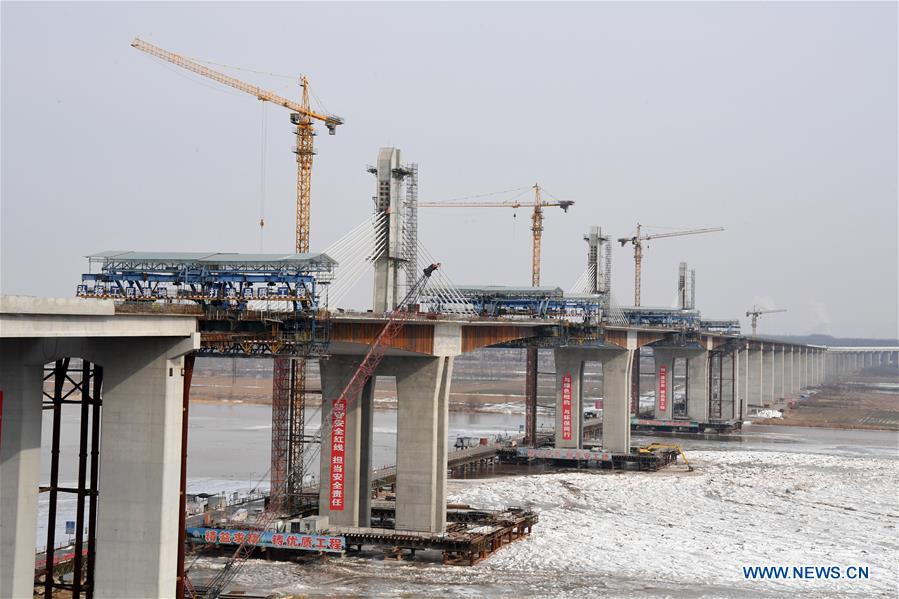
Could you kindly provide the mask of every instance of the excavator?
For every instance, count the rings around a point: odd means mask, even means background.
[[[637,449],[640,454],[646,454],[653,453],[659,449],[675,449],[683,459],[688,471],[692,472],[694,469],[687,459],[685,454],[680,446],[675,444],[652,443]]]

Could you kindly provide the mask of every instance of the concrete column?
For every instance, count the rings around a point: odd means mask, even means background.
[[[767,407],[773,404],[774,398],[774,381],[775,377],[774,362],[774,355],[775,351],[774,346],[768,346],[762,353],[762,367],[763,371],[762,378],[763,383],[761,389],[761,397],[762,405]]]
[[[808,359],[808,386],[814,386],[816,383],[817,367],[816,360],[817,354],[817,350],[813,348],[809,348],[807,351]]]
[[[372,377],[367,381],[359,398],[360,408],[360,424],[359,431],[360,435],[359,452],[359,485],[358,512],[359,526],[368,528],[371,524],[371,510],[372,468],[374,421],[374,392],[376,377]]]
[[[130,342],[106,340],[96,342],[104,371],[99,487],[101,491],[97,525],[97,547],[94,597],[116,599],[173,596],[176,584],[181,458],[181,437],[184,353],[194,348],[193,341],[186,343],[164,338],[147,338]]]
[[[709,421],[709,386],[710,382],[709,357],[709,352],[703,350],[699,352],[694,352],[687,360],[687,405],[689,418],[704,423]]]
[[[561,347],[554,350],[556,377],[555,439],[555,448],[582,448],[582,420],[583,416],[582,397],[582,389],[583,367],[585,355],[584,350]],[[605,391],[606,369],[603,363],[603,379],[604,385],[603,404],[604,426],[609,402]],[[563,406],[563,401],[570,402],[570,406]]]
[[[788,394],[792,395],[798,392],[798,381],[797,358],[796,347],[790,346],[788,350],[788,356],[786,357],[787,367],[786,381],[785,384]]]
[[[747,412],[748,396],[748,349],[743,348],[738,355],[739,362],[738,365],[738,379],[735,384],[738,391],[739,398],[739,402],[738,414],[744,418]]]
[[[402,363],[393,369],[396,374],[398,402],[397,429],[397,448],[396,529],[440,533],[446,529],[446,491],[448,400],[453,361],[453,357],[393,359]]]
[[[334,468],[341,466],[338,472],[342,471],[342,481],[338,480],[334,490],[339,491],[343,501],[342,508],[331,509],[332,493],[332,443],[340,439],[333,439],[332,418],[335,403],[361,363],[361,356],[333,356],[320,360],[320,365],[323,405],[321,426],[323,433],[320,451],[320,485],[319,514],[329,516],[329,523],[338,526],[359,526],[360,502],[363,491],[367,497],[371,489],[362,489],[361,456],[363,410],[362,391],[356,398],[350,398],[346,407],[342,464],[333,464]],[[374,385],[370,385],[366,390],[372,395]]]
[[[773,397],[776,402],[784,399],[786,395],[785,384],[785,346],[775,346],[773,353]]]
[[[750,349],[748,352],[748,401],[748,405],[759,407],[763,405],[763,385],[764,381],[763,370],[763,349]]]
[[[799,347],[799,383],[800,391],[808,386],[808,378],[807,369],[808,365],[807,356],[807,348],[803,347]]]
[[[667,393],[665,411],[659,409],[660,396],[657,392],[656,409],[657,418],[673,419],[674,381],[675,360],[680,359],[686,360],[686,380],[687,416],[691,419],[706,423],[709,419],[709,391],[710,377],[709,352],[698,348],[670,347],[659,347],[653,349],[656,359],[656,365],[657,373],[660,365],[665,365],[667,372]]]
[[[630,349],[616,352],[606,352],[603,361],[603,395],[604,399],[602,447],[606,450],[615,453],[630,453],[630,431],[631,427],[630,408],[632,360],[636,358],[637,350]],[[579,411],[578,418],[582,417]]]
[[[12,339],[0,341],[0,427],[0,596],[4,599],[33,597],[34,571],[41,456],[42,370],[41,365],[26,365],[22,359],[24,341]]]
[[[607,348],[562,347],[555,350],[556,368],[556,448],[582,448],[582,376],[584,361],[597,361],[602,364],[603,396],[603,430],[602,445],[604,449],[617,453],[626,453],[630,451],[630,429],[631,425],[630,410],[632,361],[637,357],[635,339],[631,350],[612,345]],[[571,391],[571,439],[565,439],[562,423],[563,384],[567,389],[569,379]]]

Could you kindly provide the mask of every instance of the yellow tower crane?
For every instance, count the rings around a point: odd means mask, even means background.
[[[297,144],[295,149],[297,165],[295,252],[306,254],[309,250],[309,237],[311,186],[311,171],[314,152],[313,147],[314,130],[313,121],[322,121],[331,135],[335,134],[337,126],[342,125],[345,121],[340,117],[311,110],[309,98],[309,87],[307,78],[303,75],[299,81],[302,90],[300,102],[294,102],[275,93],[244,82],[198,63],[175,53],[170,52],[137,38],[130,44],[136,49],[233,88],[255,96],[258,100],[279,105],[292,111],[291,121],[296,127]]]
[[[493,201],[483,202],[461,201],[431,202],[422,202],[417,205],[421,207],[444,208],[492,208],[499,207],[517,209],[523,207],[533,207],[532,218],[532,286],[537,288],[540,284],[541,247],[543,227],[543,207],[560,207],[566,212],[573,205],[575,201],[565,200],[546,201],[542,200],[541,187],[537,183],[533,187],[535,194],[534,202],[507,201]]]
[[[131,45],[137,49],[190,71],[251,95],[261,101],[279,105],[291,111],[290,120],[296,128],[296,145],[295,149],[297,166],[296,197],[295,253],[308,253],[310,242],[311,173],[313,158],[314,121],[323,122],[332,136],[344,121],[341,117],[313,110],[310,104],[308,79],[303,75],[299,80],[302,92],[298,103],[210,68],[190,59],[135,38]],[[287,497],[285,508],[289,509],[300,496],[304,471],[305,408],[307,361],[304,357],[291,358],[275,358],[273,369],[272,484],[273,497]],[[264,227],[264,220],[260,220],[260,226]]]
[[[628,243],[632,243],[634,247],[635,281],[634,296],[634,305],[639,307],[641,300],[641,279],[643,247],[643,242],[655,239],[715,232],[723,231],[724,227],[718,227],[686,230],[647,235],[642,233],[642,225],[637,222],[636,234],[630,237],[618,238],[622,247]]]

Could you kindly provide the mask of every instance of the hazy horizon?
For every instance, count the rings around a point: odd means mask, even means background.
[[[435,201],[539,184],[554,196],[577,202],[568,212],[546,208],[541,282],[568,289],[587,264],[583,234],[593,224],[614,238],[627,236],[639,221],[657,230],[725,226],[726,232],[650,242],[644,256],[643,305],[672,305],[679,261],[697,270],[697,306],[706,318],[740,318],[745,333],[750,329],[745,312],[754,305],[789,310],[759,319],[759,334],[897,338],[897,4],[892,2],[714,3],[309,3],[1,3],[0,147],[0,289],[2,293],[71,297],[87,264],[84,255],[104,250],[259,252],[262,139],[266,139],[264,251],[292,251],[296,169],[288,111],[158,61],[128,46],[135,36],[190,57],[292,76],[305,73],[326,107],[347,120],[332,138],[319,126],[312,186],[312,251],[320,251],[369,215],[375,180],[365,170],[382,146],[400,147],[404,161],[420,164],[420,199]],[[421,210],[419,238],[457,284],[530,284],[530,210]],[[620,305],[633,300],[633,249],[613,244],[613,294]],[[295,81],[251,72],[222,69],[239,78],[296,98]],[[370,307],[370,278],[361,282],[346,304]]]

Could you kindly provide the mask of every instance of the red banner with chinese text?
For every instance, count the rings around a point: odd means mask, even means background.
[[[663,364],[659,366],[658,397],[659,412],[664,412],[667,407],[667,366]]]
[[[330,492],[330,511],[343,511],[344,507],[345,475],[346,412],[347,404],[346,399],[335,399],[333,403],[331,418]]]
[[[562,440],[572,440],[572,377],[570,372],[564,374],[562,379],[561,390],[562,410],[561,414],[562,422]]]

